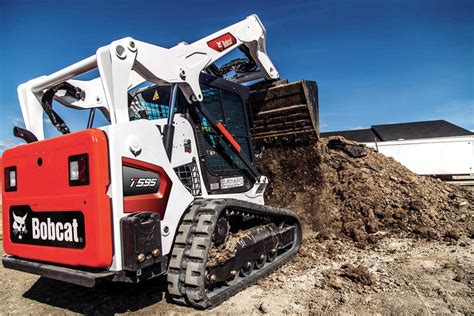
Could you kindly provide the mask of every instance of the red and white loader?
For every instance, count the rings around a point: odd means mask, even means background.
[[[279,74],[266,52],[265,29],[257,16],[253,15],[191,44],[181,43],[169,49],[126,37],[99,48],[96,54],[52,74],[34,79],[20,85],[18,91],[25,128],[15,128],[14,134],[27,143],[5,151],[2,158],[3,176],[3,245],[7,255],[2,259],[5,267],[90,287],[101,281],[137,282],[166,274],[169,295],[177,302],[204,308],[217,304],[281,266],[297,253],[301,242],[301,224],[291,211],[265,206],[263,195],[269,180],[256,169],[246,107],[248,88],[239,84],[260,78],[277,79]],[[218,76],[224,72],[214,62],[239,47],[249,58],[232,69],[239,70],[237,83]],[[71,132],[67,124],[53,108],[53,103],[79,110],[89,110],[90,116],[84,130]],[[59,136],[45,139],[43,125],[44,113],[59,132]],[[74,78],[97,68],[100,76],[91,80],[79,80]],[[94,128],[94,118],[101,113],[109,123],[105,126]]]

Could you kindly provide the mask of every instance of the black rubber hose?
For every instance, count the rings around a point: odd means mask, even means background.
[[[53,98],[57,91],[61,90],[65,90],[67,95],[77,100],[84,99],[84,91],[79,88],[77,88],[66,82],[63,82],[47,90],[44,94],[41,100],[42,106],[48,117],[52,123],[62,134],[67,134],[71,132],[68,127],[59,115],[53,110],[52,106]]]
[[[18,138],[20,138],[24,140],[28,143],[30,143],[38,141],[37,137],[31,132],[28,130],[18,127],[14,127],[13,130],[13,135]]]

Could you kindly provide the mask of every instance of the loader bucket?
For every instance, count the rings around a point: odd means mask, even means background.
[[[316,82],[303,80],[290,83],[286,80],[280,80],[280,81],[258,84],[250,86],[250,91],[249,104],[251,116],[251,130],[254,144],[256,148],[265,147],[284,147],[306,143],[311,143],[316,142],[319,137],[319,125],[318,92]]]

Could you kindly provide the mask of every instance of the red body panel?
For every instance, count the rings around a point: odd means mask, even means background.
[[[127,213],[142,211],[158,212],[160,214],[160,218],[164,218],[165,213],[172,185],[172,181],[171,180],[162,167],[138,160],[123,157],[122,160],[123,165],[139,168],[143,170],[153,171],[160,176],[160,185],[157,193],[138,195],[124,197],[124,212]]]
[[[3,243],[5,252],[9,254],[24,258],[61,264],[92,267],[108,267],[112,261],[112,238],[110,197],[106,194],[109,183],[109,167],[107,138],[103,131],[96,129],[90,129],[37,142],[22,145],[4,152],[2,161],[3,167],[17,166],[17,192],[6,192],[3,188]],[[29,205],[34,212],[55,212],[80,211],[84,214],[85,230],[85,247],[81,249],[76,249],[14,243],[10,240],[11,221],[9,217],[9,208],[15,205]],[[69,175],[68,156],[87,153],[89,157],[90,184],[83,186],[69,186]],[[38,158],[42,158],[42,165],[38,166]]]

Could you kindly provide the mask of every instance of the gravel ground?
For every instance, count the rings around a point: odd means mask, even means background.
[[[363,250],[352,245],[338,241],[317,242],[312,236],[306,236],[300,255],[276,272],[215,308],[204,313],[268,313],[272,314],[317,312],[322,313],[354,313],[427,314],[436,313],[473,314],[474,278],[474,248],[470,240],[462,240],[455,243],[393,238],[387,238],[371,249]],[[0,314],[93,314],[108,315],[119,313],[144,314],[203,313],[190,308],[174,305],[168,302],[163,292],[163,278],[136,286],[123,284],[107,283],[93,289],[85,288],[24,273],[8,270],[0,267],[0,276],[2,280]],[[347,265],[366,268],[348,273]]]

